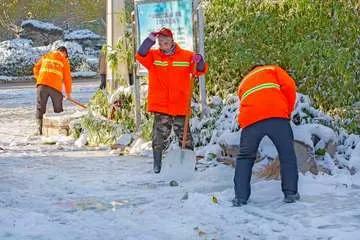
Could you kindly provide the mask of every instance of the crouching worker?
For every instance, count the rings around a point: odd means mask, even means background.
[[[54,112],[57,113],[63,112],[63,96],[62,91],[64,86],[65,90],[66,98],[71,98],[72,82],[70,68],[70,64],[68,58],[68,53],[66,47],[60,47],[53,51],[48,53],[41,57],[39,61],[35,65],[33,70],[36,81],[36,93],[37,97],[36,102],[36,117],[37,129],[36,133],[41,136],[42,134],[43,115],[45,114],[47,102],[49,97],[51,98],[53,105]]]
[[[182,141],[185,117],[189,110],[189,102],[191,98],[191,79],[193,75],[198,76],[207,72],[207,67],[202,56],[183,49],[174,41],[172,31],[166,28],[162,28],[159,32],[152,32],[144,41],[139,48],[136,55],[136,59],[148,69],[148,76],[149,80],[148,89],[148,111],[154,113],[154,122],[152,134],[152,140],[153,156],[154,160],[153,169],[155,173],[159,173],[161,169],[161,163],[163,151],[166,145],[167,140],[173,129],[179,140],[180,145]],[[193,149],[192,138],[190,132],[190,128],[188,128],[186,147],[188,149]],[[155,43],[157,38],[159,45],[159,49],[150,49]]]
[[[238,122],[242,129],[240,143],[240,152],[236,161],[236,166],[234,179],[235,197],[233,200],[233,206],[240,206],[246,204],[249,198],[251,190],[250,185],[252,170],[256,157],[258,147],[260,142],[265,135],[269,137],[276,147],[279,155],[280,164],[281,184],[282,191],[284,195],[284,202],[290,203],[294,202],[300,198],[298,191],[298,173],[297,162],[293,144],[293,134],[289,120],[295,104],[296,96],[296,86],[294,80],[283,69],[278,66],[272,65],[256,66],[242,79],[238,91],[240,103]]]

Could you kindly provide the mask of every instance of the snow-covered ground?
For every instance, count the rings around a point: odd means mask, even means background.
[[[170,239],[174,240],[205,239],[227,240],[240,239],[359,239],[360,229],[360,179],[358,175],[350,176],[347,171],[339,171],[333,176],[322,175],[318,176],[300,175],[300,190],[302,200],[294,204],[283,204],[279,181],[266,181],[254,178],[251,199],[248,205],[240,208],[232,207],[230,201],[233,196],[233,169],[222,165],[212,166],[202,171],[197,171],[193,180],[173,187],[152,173],[152,159],[134,156],[121,156],[111,155],[108,148],[79,148],[74,146],[72,140],[64,138],[54,145],[44,144],[47,140],[31,136],[34,126],[34,118],[35,92],[33,86],[6,88],[0,87],[0,240],[54,239],[65,240],[80,239],[93,240],[102,239],[147,240]],[[85,104],[100,82],[75,83],[73,96]],[[65,108],[69,111],[74,111],[75,107],[66,102]],[[213,202],[213,195],[218,200]]]

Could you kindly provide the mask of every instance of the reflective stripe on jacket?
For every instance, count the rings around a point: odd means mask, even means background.
[[[185,116],[188,112],[188,106],[191,95],[190,90],[191,79],[192,75],[198,76],[207,72],[207,65],[202,72],[194,70],[194,63],[192,62],[193,52],[182,49],[176,44],[175,53],[172,55],[166,55],[158,49],[150,49],[148,53],[144,56],[141,56],[138,52],[136,55],[136,59],[148,69],[149,88],[148,89],[148,112],[156,112],[163,113],[174,116]]]
[[[243,128],[262,120],[270,118],[290,118],[291,113],[293,110],[296,98],[296,86],[294,81],[281,67],[274,65],[268,65],[266,66],[257,67],[244,77],[239,87],[238,92],[240,103],[238,122],[241,128]]]
[[[40,85],[39,84],[48,86],[62,93],[63,86],[64,84],[66,94],[71,94],[72,82],[71,77],[70,66],[69,62],[61,53],[57,51],[52,51],[54,52],[50,52],[43,56],[41,58],[35,65],[33,70],[36,81],[36,85]]]

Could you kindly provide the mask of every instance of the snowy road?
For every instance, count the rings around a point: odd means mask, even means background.
[[[64,240],[101,240],[123,239],[128,240],[184,240],[199,239],[203,240],[264,239],[359,239],[360,231],[360,182],[358,178],[351,177],[342,172],[335,176],[300,176],[300,189],[303,199],[295,204],[283,204],[279,181],[263,181],[255,179],[251,200],[247,206],[240,208],[231,207],[230,201],[233,196],[232,181],[233,169],[220,165],[196,173],[195,179],[176,187],[171,187],[152,173],[152,159],[132,156],[122,157],[111,155],[108,150],[77,148],[65,141],[56,145],[44,145],[38,137],[28,137],[33,131],[34,102],[35,94],[32,87],[0,88],[0,147],[4,150],[0,150],[0,240],[43,240],[47,239]],[[97,87],[98,82],[74,84],[74,97],[85,103]],[[211,202],[211,196],[216,196],[218,203]],[[66,103],[67,110],[74,107]]]

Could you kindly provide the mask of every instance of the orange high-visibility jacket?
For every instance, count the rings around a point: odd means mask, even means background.
[[[40,59],[35,65],[33,69],[34,74],[36,81],[36,85],[45,85],[55,89],[60,92],[62,92],[63,86],[64,83],[66,95],[71,95],[72,85],[71,75],[70,68],[70,64],[68,60],[58,51],[53,51],[44,55]]]
[[[136,59],[148,69],[148,76],[149,80],[148,89],[148,112],[154,112],[163,113],[174,116],[185,116],[189,111],[189,103],[191,96],[191,79],[193,75],[198,76],[207,72],[207,64],[205,67],[204,71],[200,72],[196,70],[192,58],[194,54],[193,52],[182,49],[176,44],[175,53],[169,56],[164,54],[160,49],[150,49],[147,55],[144,57],[136,53]]]
[[[262,120],[270,118],[284,118],[289,119],[294,108],[296,97],[296,86],[294,81],[281,67],[274,65],[268,65],[264,66],[261,66],[254,69],[244,77],[239,86],[238,93],[240,104],[238,119],[239,126],[243,128]]]

